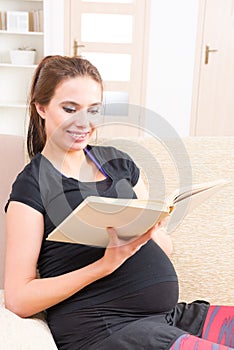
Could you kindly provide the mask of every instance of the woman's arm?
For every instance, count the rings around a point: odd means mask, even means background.
[[[163,222],[162,222],[158,224],[160,225],[156,225],[153,231],[152,239],[158,244],[165,253],[169,256],[172,254],[173,250],[173,245],[171,239],[169,235],[165,233],[162,227],[163,226]],[[141,176],[133,189],[139,199],[149,199],[149,193]]]
[[[145,244],[151,237],[153,230],[149,231],[144,235],[135,240],[128,243],[120,241],[113,230],[109,230],[110,242],[103,257],[97,261],[83,268],[55,277],[38,279],[36,275],[37,262],[42,242],[44,226],[44,222],[42,214],[27,205],[17,202],[12,201],[9,205],[7,213],[7,237],[6,256],[5,279],[5,302],[7,308],[22,317],[27,317],[39,312],[64,300],[77,292],[89,284],[111,273]]]

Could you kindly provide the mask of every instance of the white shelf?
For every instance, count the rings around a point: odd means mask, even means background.
[[[17,65],[9,63],[0,63],[0,67],[7,68],[5,67],[14,68],[27,68],[34,69],[38,66],[36,65]]]
[[[12,27],[12,31],[6,27],[0,30],[1,49],[0,56],[0,133],[11,133],[23,135],[25,134],[25,123],[28,117],[28,107],[27,102],[33,75],[38,63],[45,55],[45,40],[47,40],[47,35],[41,29],[45,26],[37,27],[32,27],[33,23],[30,23],[30,30],[38,28],[40,31],[30,31],[24,28],[17,30],[17,27]],[[16,11],[31,12],[42,10],[45,15],[44,22],[49,20],[50,22],[51,17],[45,9],[45,1],[51,3],[52,0],[0,0],[0,12]],[[36,50],[35,64],[24,64],[20,65],[11,63],[11,50],[15,50],[21,47],[30,47]]]
[[[24,109],[28,106],[24,103],[18,102],[17,103],[9,102],[4,103],[0,102],[0,108],[20,108]]]
[[[5,30],[0,30],[0,34],[15,35],[23,35],[38,36],[42,36],[45,34],[42,32],[13,32]]]

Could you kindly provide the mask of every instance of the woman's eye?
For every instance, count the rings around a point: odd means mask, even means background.
[[[63,109],[66,113],[75,113],[76,112],[76,108],[74,107],[64,106]]]
[[[88,109],[88,113],[93,116],[98,115],[96,114],[100,114],[101,110],[100,108],[90,108],[92,109]]]

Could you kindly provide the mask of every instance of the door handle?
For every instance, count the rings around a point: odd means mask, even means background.
[[[209,45],[206,45],[205,52],[205,64],[208,64],[209,62],[209,54],[212,53],[219,51],[216,49],[210,49]]]
[[[86,46],[84,45],[78,44],[78,42],[75,38],[73,41],[73,55],[76,56],[80,56],[79,52],[79,48],[84,47]]]

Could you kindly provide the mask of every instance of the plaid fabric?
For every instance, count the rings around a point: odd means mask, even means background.
[[[188,334],[183,334],[185,335],[180,336],[173,345],[170,349],[171,350],[233,350],[233,348],[228,347],[224,345],[217,344],[210,341],[199,338]]]
[[[179,337],[170,349],[171,350],[234,350],[234,306],[210,306],[207,314],[202,332],[201,338],[196,337],[188,334],[185,334]]]
[[[215,343],[222,344],[230,346],[234,349],[234,306],[210,306],[205,322],[203,329],[202,336],[203,339],[209,340]]]

